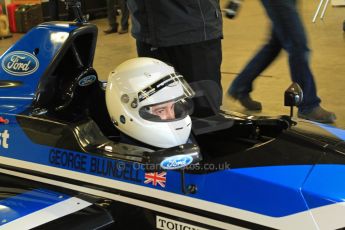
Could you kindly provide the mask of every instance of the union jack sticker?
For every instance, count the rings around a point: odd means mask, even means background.
[[[166,172],[163,172],[159,173],[155,172],[153,173],[145,173],[145,179],[144,183],[147,184],[153,184],[151,185],[156,186],[158,185],[164,188],[165,188],[166,184]]]

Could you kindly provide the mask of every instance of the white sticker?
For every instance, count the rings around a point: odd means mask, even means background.
[[[185,223],[171,219],[159,216],[156,216],[156,227],[157,229],[166,230],[209,230],[207,229],[203,228]]]

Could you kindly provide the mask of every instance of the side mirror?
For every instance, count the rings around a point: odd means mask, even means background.
[[[284,97],[284,104],[285,106],[289,106],[291,108],[290,111],[290,115],[292,118],[293,114],[293,107],[296,106],[297,106],[302,103],[303,99],[303,92],[301,88],[298,84],[294,82],[294,83],[291,84],[285,92]]]
[[[163,149],[153,152],[144,153],[143,159],[143,163],[145,164],[146,171],[172,170],[183,169],[189,165],[197,163],[201,161],[202,157],[198,146],[193,144],[186,144],[178,146],[171,148]]]

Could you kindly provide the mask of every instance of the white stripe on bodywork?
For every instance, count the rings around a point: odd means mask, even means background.
[[[0,173],[23,178],[36,181],[53,185],[85,193],[90,194],[101,197],[107,198],[132,205],[137,206],[167,214],[201,223],[211,226],[217,227],[223,229],[232,229],[236,230],[245,229],[237,226],[219,221],[212,219],[203,217],[189,213],[158,205],[143,201],[130,198],[124,196],[89,188],[63,182],[26,174],[9,170],[1,169],[0,167]]]
[[[314,218],[318,225],[319,229],[326,230],[342,229],[344,228],[345,210],[345,202],[340,202],[342,203],[337,203],[317,208],[313,209],[311,209],[311,212]]]
[[[168,192],[133,184],[87,174],[53,167],[14,159],[4,157],[0,157],[0,163],[31,170],[34,169],[39,172],[49,174],[56,175],[67,178],[75,178],[78,180],[120,190],[156,198],[185,206],[203,210],[214,213],[274,228],[283,229],[318,229],[311,212],[305,211],[291,215],[277,218],[256,213],[220,204]],[[8,174],[55,185],[86,193],[108,198],[141,207],[184,218],[211,226],[226,229],[232,229],[234,226],[230,224],[212,219],[203,217],[150,203],[110,193],[88,188],[40,177],[25,174],[3,169],[0,169],[0,173]],[[338,224],[345,228],[345,218],[339,218]],[[321,207],[313,210],[323,209]],[[343,211],[345,214],[345,206]]]
[[[8,223],[1,226],[0,227],[1,230],[12,230],[16,229],[21,230],[30,229],[47,223],[78,211],[83,209],[91,205],[91,203],[85,201],[75,197],[73,197],[42,209],[14,220]]]

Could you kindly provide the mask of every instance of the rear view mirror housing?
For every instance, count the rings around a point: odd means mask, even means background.
[[[303,92],[299,84],[294,82],[294,83],[291,84],[285,92],[284,97],[284,105],[290,107],[290,117],[293,117],[293,107],[301,104],[303,100]]]
[[[301,104],[303,100],[303,92],[300,86],[296,83],[292,83],[285,92],[284,99],[284,105],[287,106],[297,106]]]

